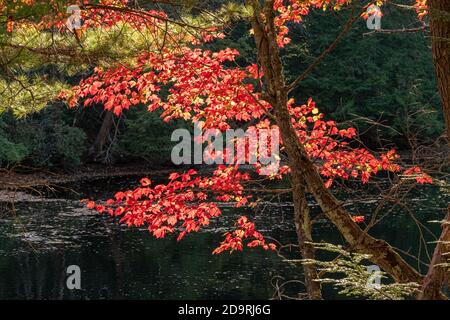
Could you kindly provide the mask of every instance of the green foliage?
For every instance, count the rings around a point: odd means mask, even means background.
[[[0,78],[0,114],[10,111],[18,118],[22,118],[29,114],[39,111],[46,107],[48,101],[64,88],[64,85],[59,82],[55,82],[49,83],[37,77],[31,79],[24,76],[19,76],[15,81],[6,81]]]
[[[336,257],[332,260],[328,261],[308,260],[309,259],[302,260],[302,264],[313,264],[317,266],[320,273],[339,275],[341,278],[322,278],[318,281],[325,284],[331,284],[339,290],[339,294],[346,296],[361,297],[377,300],[401,300],[413,296],[417,291],[420,286],[416,283],[399,283],[381,284],[377,286],[372,285],[373,273],[368,271],[367,265],[362,264],[371,257],[368,255],[348,252],[340,246],[327,243],[316,243],[313,244],[316,249],[335,254]],[[386,273],[381,271],[377,274],[382,279],[387,279]]]
[[[383,139],[397,143],[401,147],[406,147],[408,136],[414,135],[423,140],[434,139],[442,133],[443,125],[440,102],[429,45],[429,38],[423,32],[409,33],[363,35],[369,31],[366,26],[362,19],[355,22],[354,27],[330,54],[321,63],[308,78],[303,81],[294,93],[297,101],[303,101],[311,96],[328,117],[340,122],[360,118],[356,123],[360,132],[368,131],[364,138],[367,141],[378,144]],[[314,12],[299,26],[293,28],[290,34],[294,45],[307,44],[302,50],[293,51],[292,45],[287,46],[284,59],[287,79],[292,81],[327,47],[333,42],[347,18],[347,12],[331,13]],[[410,12],[386,5],[383,9],[382,27],[386,29],[398,29],[411,27],[417,24],[417,19]],[[382,123],[384,127],[372,125],[377,121]]]
[[[35,166],[75,166],[81,164],[81,157],[85,149],[85,134],[81,129],[70,126],[67,122],[70,119],[60,107],[50,106],[41,111],[22,119],[17,119],[11,112],[3,114],[0,120],[0,160],[2,164],[18,162],[23,162]]]
[[[25,145],[21,143],[17,144],[12,142],[8,140],[4,133],[0,131],[0,165],[3,163],[18,163],[24,160],[28,153],[28,151]]]
[[[125,121],[125,129],[119,140],[118,146],[115,151],[125,157],[143,158],[148,161],[161,163],[170,160],[171,151],[173,146],[178,142],[171,142],[171,135],[174,129],[183,127],[183,121],[173,121],[169,123],[163,122],[158,112],[149,112],[144,108],[136,108],[127,112],[127,118]]]
[[[437,88],[428,37],[423,32],[411,33],[364,35],[368,30],[363,19],[356,21],[354,27],[330,54],[316,67],[311,75],[304,80],[294,92],[297,103],[302,103],[311,96],[328,118],[341,122],[352,120],[363,134],[364,141],[377,145],[384,140],[396,143],[399,148],[409,147],[408,140],[412,138],[425,141],[434,139],[443,132],[443,123],[439,95]],[[281,51],[287,80],[292,81],[306,69],[335,39],[346,19],[347,11],[339,12],[326,12],[314,11],[299,25],[291,25],[289,35],[292,39],[291,43]],[[256,62],[256,53],[248,21],[239,21],[228,31],[226,39],[206,45],[214,51],[229,47],[235,48],[241,53],[236,62],[243,66]],[[418,19],[408,12],[388,6],[382,9],[385,14],[382,20],[383,28],[392,29],[412,26]],[[378,121],[382,126],[374,125]]]
[[[81,165],[81,156],[85,148],[85,141],[86,137],[83,131],[78,128],[68,126],[61,123],[54,128],[54,133],[56,137],[55,157],[61,159],[61,161],[70,165]]]

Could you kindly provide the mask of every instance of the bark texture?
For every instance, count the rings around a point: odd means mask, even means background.
[[[429,0],[428,2],[429,8],[431,37],[432,41],[432,57],[435,68],[442,105],[446,126],[447,139],[450,145],[450,0]]]
[[[428,272],[424,280],[422,289],[418,297],[419,300],[440,300],[445,298],[441,293],[442,287],[444,283],[450,281],[450,274],[449,270],[450,258],[450,206],[449,204],[447,216],[443,224],[443,230],[436,246],[429,268]]]

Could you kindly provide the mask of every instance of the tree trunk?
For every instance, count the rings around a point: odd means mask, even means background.
[[[258,1],[253,0],[254,15],[252,23],[258,54],[259,61],[263,69],[267,88],[267,99],[274,108],[275,116],[287,154],[289,159],[292,177],[299,177],[306,182],[308,192],[312,194],[324,213],[336,226],[345,239],[357,252],[371,255],[371,260],[382,268],[398,282],[413,282],[420,283],[423,278],[417,271],[404,261],[401,257],[389,244],[382,240],[374,238],[363,231],[353,220],[351,216],[325,186],[316,168],[309,158],[304,147],[300,142],[290,120],[290,116],[287,107],[288,96],[276,39],[276,30],[274,24],[273,0],[265,0],[264,19]],[[298,192],[294,191],[294,195]]]
[[[398,282],[421,282],[422,277],[417,271],[404,261],[401,257],[389,244],[382,240],[374,238],[366,233],[353,221],[352,217],[342,206],[339,202],[324,185],[323,181],[314,165],[311,161],[296,135],[295,131],[291,125],[288,111],[285,107],[277,118],[282,138],[289,158],[297,160],[291,162],[291,172],[301,172],[308,187],[308,191],[312,194],[324,213],[336,226],[345,239],[351,246],[355,250],[362,253],[371,255],[371,260],[378,265],[393,277]]]
[[[313,242],[312,237],[312,226],[306,197],[304,188],[304,184],[300,185],[294,181],[292,181],[294,204],[294,215],[297,237],[301,255],[305,259],[315,259],[315,252],[314,247],[310,244]],[[318,280],[318,274],[316,266],[311,264],[303,265],[305,276],[305,286],[307,290],[308,298],[314,300],[318,300],[322,299],[321,290],[321,284]]]
[[[430,27],[432,39],[432,56],[437,78],[438,85],[442,103],[443,112],[445,120],[446,126],[447,139],[450,145],[450,0],[428,0],[430,20]]]
[[[439,300],[443,298],[441,294],[442,286],[445,281],[449,281],[450,279],[449,265],[443,267],[441,264],[450,264],[450,204],[448,208],[448,213],[443,225],[443,230],[436,246],[429,268],[428,272],[424,280],[422,289],[418,297],[419,300]]]
[[[103,121],[99,131],[94,141],[94,142],[89,150],[89,156],[95,161],[99,161],[100,158],[102,162],[106,159],[101,159],[104,148],[110,134],[114,121],[114,117],[113,110],[107,110],[103,119]]]
[[[437,78],[438,86],[441,98],[443,111],[446,127],[447,140],[450,146],[450,0],[428,0],[430,20],[430,26],[432,38],[432,56]],[[447,268],[438,265],[450,262],[450,204],[443,229],[437,244],[426,276],[420,293],[417,298],[420,300],[429,300],[444,299],[441,293],[442,286],[445,281],[450,281],[450,273]]]
[[[259,52],[259,57],[265,73],[269,88],[268,89],[269,93],[274,99],[276,107],[275,112],[284,108],[287,104],[287,90],[277,91],[280,88],[284,87],[285,80],[282,72],[278,72],[272,73],[271,65],[276,65],[277,71],[282,69],[280,60],[278,54],[270,56],[270,50],[268,46],[269,42],[265,40],[263,25],[259,20],[260,18],[258,13],[260,9],[258,4],[254,0],[253,5],[255,9],[255,16],[252,22],[253,28],[255,31],[255,39]],[[291,178],[291,183],[293,191],[294,213],[294,219],[300,252],[303,259],[314,259],[314,249],[311,245],[312,239],[311,230],[312,228],[305,193],[305,183],[302,174],[298,171],[292,171]],[[317,268],[313,265],[304,265],[304,275],[307,292],[309,299],[322,299],[321,292],[321,284],[317,281],[318,277]],[[293,157],[289,157],[291,167],[298,167],[297,159]]]

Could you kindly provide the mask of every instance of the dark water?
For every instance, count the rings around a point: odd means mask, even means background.
[[[145,230],[129,229],[118,225],[116,219],[100,216],[85,209],[77,199],[86,196],[106,198],[112,191],[131,184],[130,180],[102,180],[72,187],[78,190],[84,190],[85,194],[75,195],[68,192],[59,193],[50,198],[17,203],[15,215],[6,212],[6,204],[1,204],[5,209],[0,218],[0,299],[227,299],[269,299],[275,294],[274,283],[301,279],[301,267],[288,263],[274,253],[256,249],[231,254],[211,255],[212,251],[221,240],[227,225],[232,224],[237,214],[246,214],[252,217],[263,234],[274,238],[283,243],[295,243],[295,231],[292,222],[292,209],[289,202],[268,204],[253,211],[249,208],[238,209],[223,207],[224,216],[204,232],[190,235],[178,244],[172,236],[165,239],[153,239]],[[406,210],[395,210],[384,221],[372,230],[372,234],[384,238],[400,249],[427,261],[427,249],[420,242],[420,233],[415,222]],[[414,213],[434,234],[439,234],[439,225],[427,221],[443,219],[449,198],[440,187],[427,187],[413,192],[408,198]],[[315,240],[342,243],[342,239],[331,224],[321,219],[315,226]],[[81,290],[69,290],[66,286],[66,270],[69,265],[78,265],[81,270]],[[304,290],[301,283],[294,281],[284,287],[284,294],[294,295]],[[357,206],[360,213],[368,212],[376,204],[370,202]],[[337,298],[336,294],[330,287],[325,290],[327,298]],[[416,266],[425,270],[417,261],[404,255]],[[431,241],[434,237],[424,232],[424,241]],[[429,244],[428,249],[432,255],[433,245]],[[296,257],[294,252],[286,254]]]

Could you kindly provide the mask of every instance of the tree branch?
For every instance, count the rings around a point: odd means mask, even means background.
[[[303,81],[321,61],[333,50],[350,30],[354,22],[359,18],[361,13],[364,12],[366,7],[364,9],[359,15],[354,16],[354,8],[352,11],[350,17],[344,26],[342,30],[336,38],[316,59],[313,63],[308,66],[306,70],[291,83],[287,87],[288,93],[291,91]]]
[[[422,26],[414,28],[391,29],[380,29],[371,31],[363,34],[363,36],[371,35],[377,33],[383,33],[387,34],[398,33],[411,33],[423,31],[427,29],[429,29],[429,25],[424,23]]]

